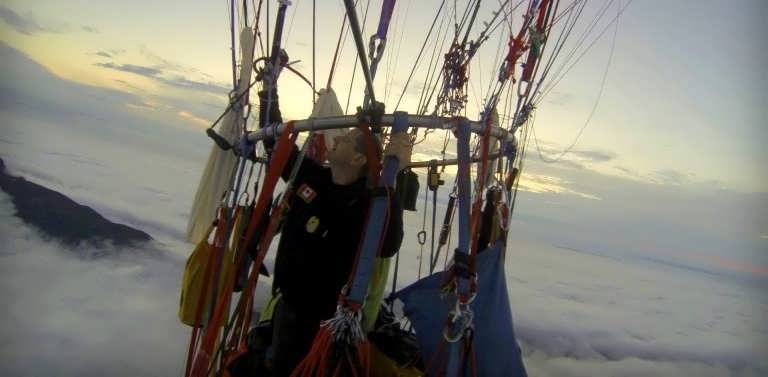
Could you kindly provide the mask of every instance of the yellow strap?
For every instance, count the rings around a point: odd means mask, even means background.
[[[368,289],[363,309],[363,322],[365,333],[373,331],[379,311],[388,277],[390,263],[392,258],[381,258],[377,257],[374,263],[374,267]]]
[[[260,323],[272,320],[275,308],[277,304],[281,298],[281,293],[277,292],[276,294],[272,295],[264,308],[260,314],[258,323]]]

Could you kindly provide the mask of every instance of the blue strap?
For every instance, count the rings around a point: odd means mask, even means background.
[[[385,215],[389,205],[387,197],[377,196],[372,199],[371,206],[368,216],[368,222],[363,234],[363,242],[355,274],[350,291],[347,297],[350,301],[360,304],[364,302],[373,269],[375,259],[378,253],[380,241],[385,225]],[[399,162],[395,156],[387,156],[384,161],[384,165],[382,175],[379,181],[379,187],[390,187],[394,185]],[[404,133],[408,126],[408,114],[404,112],[395,112],[392,133]],[[391,217],[399,214],[390,214]]]
[[[395,5],[396,0],[384,0],[382,4],[382,9],[376,36],[381,39],[386,39],[388,29],[391,19],[393,13],[393,9]]]
[[[469,122],[466,118],[462,118],[456,128],[454,132],[457,139],[457,153],[458,163],[457,182],[458,194],[459,238],[457,252],[468,253],[470,246],[470,207],[471,193],[470,170],[470,150],[469,146],[470,126]]]
[[[448,359],[445,372],[445,377],[458,377],[460,369],[459,367],[460,355],[459,351],[460,349],[460,343],[456,342],[448,343]]]
[[[471,240],[470,233],[470,220],[471,192],[470,169],[470,149],[469,145],[470,133],[470,123],[466,118],[462,118],[459,122],[454,131],[457,141],[457,157],[458,161],[457,184],[457,190],[459,225],[459,233],[458,246],[455,252],[457,254],[462,253],[468,255],[469,253]],[[458,276],[457,281],[457,292],[464,295],[470,291],[469,280]]]

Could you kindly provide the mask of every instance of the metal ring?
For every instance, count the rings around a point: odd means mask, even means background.
[[[423,230],[417,233],[417,241],[418,241],[420,245],[424,245],[426,241],[426,235],[427,237],[426,231]]]
[[[459,341],[462,337],[464,333],[463,328],[459,333],[454,336],[452,336],[448,333],[449,329],[447,325],[443,330],[443,336],[446,342],[451,343],[455,343]]]

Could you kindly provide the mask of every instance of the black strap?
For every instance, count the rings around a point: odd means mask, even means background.
[[[458,276],[467,279],[471,278],[475,276],[475,257],[463,252],[459,251],[459,249],[455,249],[454,258],[453,270],[456,276]]]

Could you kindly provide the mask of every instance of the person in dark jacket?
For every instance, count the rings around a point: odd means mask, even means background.
[[[362,236],[371,198],[371,192],[367,177],[366,136],[358,129],[353,129],[340,136],[335,136],[327,153],[328,168],[308,158],[303,159],[293,183],[293,191],[288,203],[289,209],[284,221],[276,258],[273,289],[280,292],[282,298],[275,309],[273,320],[273,376],[288,376],[308,352],[321,321],[333,316],[341,289],[348,281]],[[403,237],[402,211],[399,203],[393,194],[390,201],[390,220],[387,226],[379,256],[390,257],[398,251]],[[410,162],[412,144],[407,134],[392,135],[383,155],[398,157],[401,169]],[[289,179],[299,152],[295,148],[283,174],[283,179]],[[381,156],[380,146],[376,153]]]

